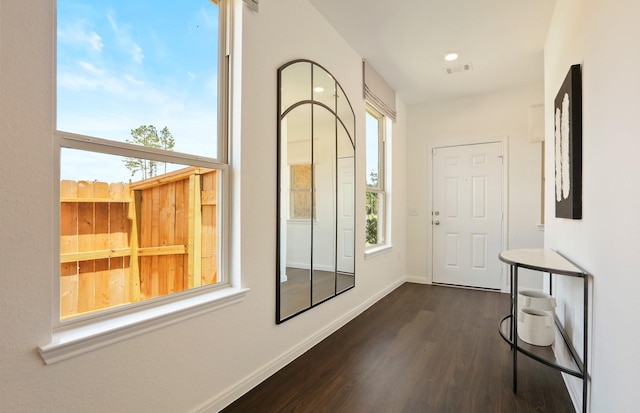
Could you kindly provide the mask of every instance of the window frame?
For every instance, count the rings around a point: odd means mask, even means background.
[[[386,178],[387,180],[387,170],[386,148],[387,142],[387,117],[368,102],[365,102],[365,114],[371,116],[377,120],[378,128],[378,181],[376,186],[371,186],[368,181],[368,172],[365,171],[365,184],[366,188],[365,193],[374,193],[379,198],[377,216],[377,238],[378,242],[375,244],[368,245],[365,239],[365,251],[367,253],[389,246],[389,235],[387,215],[388,195]],[[365,138],[365,152],[368,143]],[[365,128],[365,134],[367,133]]]
[[[232,36],[236,22],[235,3],[231,0],[215,0],[219,8],[218,112],[218,134],[216,158],[152,148],[57,130],[55,124],[52,135],[53,147],[53,168],[52,174],[54,219],[53,223],[52,286],[52,325],[51,342],[37,348],[46,364],[52,364],[137,335],[225,306],[242,301],[249,290],[241,287],[239,278],[230,274],[230,197],[231,174],[229,144],[231,139],[232,71],[234,41]],[[82,315],[66,320],[60,320],[60,179],[61,155],[63,148],[73,149],[129,157],[135,157],[220,170],[218,181],[218,222],[217,228],[218,272],[221,282],[121,306],[98,311],[94,314]],[[55,122],[57,110],[56,100],[57,90],[57,35],[54,31],[52,90],[54,94],[52,105]],[[57,21],[54,16],[54,29],[57,33]]]

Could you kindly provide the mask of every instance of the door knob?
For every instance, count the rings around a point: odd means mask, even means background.
[[[440,223],[437,219],[436,221],[434,221],[435,226],[436,225],[440,225]]]

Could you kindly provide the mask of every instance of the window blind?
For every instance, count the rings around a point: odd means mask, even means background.
[[[258,12],[259,6],[259,0],[243,0],[244,4],[256,12]]]
[[[395,121],[396,119],[396,94],[394,89],[389,86],[385,80],[379,75],[367,61],[363,60],[363,80],[364,98],[382,112],[388,117]]]

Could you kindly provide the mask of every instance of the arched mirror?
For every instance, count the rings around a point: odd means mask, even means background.
[[[331,74],[317,63],[307,60],[296,60],[283,65],[278,71],[278,221],[276,297],[276,322],[280,323],[355,286],[355,266],[354,262],[355,242],[355,114],[341,86]]]

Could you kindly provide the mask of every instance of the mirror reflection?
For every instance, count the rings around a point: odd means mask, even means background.
[[[280,323],[355,286],[354,254],[355,250],[355,201],[355,114],[342,88],[332,75],[318,64],[307,60],[298,60],[286,64],[278,70],[278,103],[279,111],[278,134],[278,260],[276,321]]]

